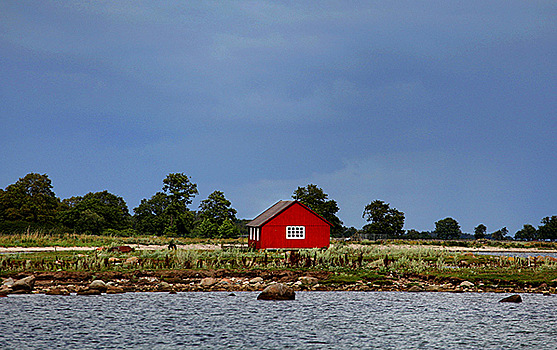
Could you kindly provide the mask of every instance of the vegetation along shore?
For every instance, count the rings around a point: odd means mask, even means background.
[[[366,241],[355,243],[337,242],[326,250],[274,251],[252,251],[236,249],[222,249],[220,243],[241,244],[241,240],[216,241],[164,240],[159,237],[121,238],[102,248],[96,248],[92,245],[69,245],[87,237],[66,238],[69,249],[48,249],[32,252],[7,252],[6,244],[2,244],[5,250],[0,256],[0,273],[3,281],[0,294],[7,295],[14,293],[83,294],[138,292],[249,291],[259,291],[273,283],[283,283],[297,290],[321,291],[397,291],[532,293],[555,294],[557,285],[557,259],[545,253],[557,251],[557,244],[548,242],[510,242],[490,247],[488,243],[465,241]],[[525,257],[486,255],[475,253],[481,251],[532,252]],[[40,235],[19,235],[20,240],[40,240]],[[98,242],[101,237],[88,237],[89,242]],[[176,244],[176,249],[167,249],[169,245]]]

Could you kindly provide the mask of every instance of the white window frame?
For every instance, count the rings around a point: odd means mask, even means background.
[[[305,239],[305,232],[306,234],[305,226],[286,226],[286,239]]]
[[[260,228],[254,227],[250,227],[249,230],[249,239],[252,240],[259,241],[260,239]]]

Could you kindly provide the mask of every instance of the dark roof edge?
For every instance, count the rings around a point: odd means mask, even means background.
[[[300,204],[330,226],[334,226],[328,221],[320,215],[304,204],[299,201],[293,200],[289,201],[281,200],[276,203],[267,209],[250,222],[246,224],[246,226],[255,227],[260,227],[264,225],[269,221],[296,203]]]

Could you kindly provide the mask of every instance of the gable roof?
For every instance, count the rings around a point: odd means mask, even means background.
[[[247,226],[256,227],[264,226],[263,225],[295,203],[298,203],[321,219],[328,224],[332,226],[330,223],[305,205],[298,201],[290,200],[281,200],[263,212],[259,215],[253,220],[246,224]]]

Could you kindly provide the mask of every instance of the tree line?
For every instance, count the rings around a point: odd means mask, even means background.
[[[51,181],[46,174],[30,173],[4,189],[0,189],[0,233],[20,232],[31,229],[53,229],[70,230],[77,233],[120,235],[146,235],[213,238],[233,238],[245,234],[247,220],[241,220],[236,217],[237,212],[222,191],[215,190],[194,210],[190,208],[194,197],[198,194],[197,186],[185,173],[170,173],[163,179],[161,190],[150,197],[143,199],[131,214],[124,199],[107,191],[89,193],[64,199],[58,198],[53,191]],[[357,235],[363,238],[380,239],[392,238],[423,239],[457,239],[466,238],[503,240],[511,238],[506,226],[489,234],[486,225],[480,224],[474,228],[474,235],[463,233],[458,222],[454,218],[448,217],[435,222],[435,229],[431,231],[404,230],[405,214],[382,200],[373,200],[364,207],[362,217],[367,223],[360,229],[344,226],[337,214],[339,210],[337,202],[316,185],[311,184],[293,190],[292,199],[300,201],[331,223],[331,236],[336,237],[351,237]],[[557,216],[544,217],[537,228],[528,224],[515,233],[514,239],[525,240],[557,240]]]
[[[222,191],[215,191],[202,201],[197,211],[190,208],[193,198],[198,194],[197,185],[184,173],[173,173],[166,175],[161,190],[147,199],[143,199],[131,214],[124,199],[107,191],[89,193],[64,199],[57,198],[53,191],[51,181],[46,174],[31,173],[0,191],[0,233],[20,232],[31,229],[55,229],[70,230],[77,233],[118,235],[126,236],[137,235],[178,236],[182,237],[231,238],[239,236],[243,227],[243,221],[237,219],[235,210]]]

